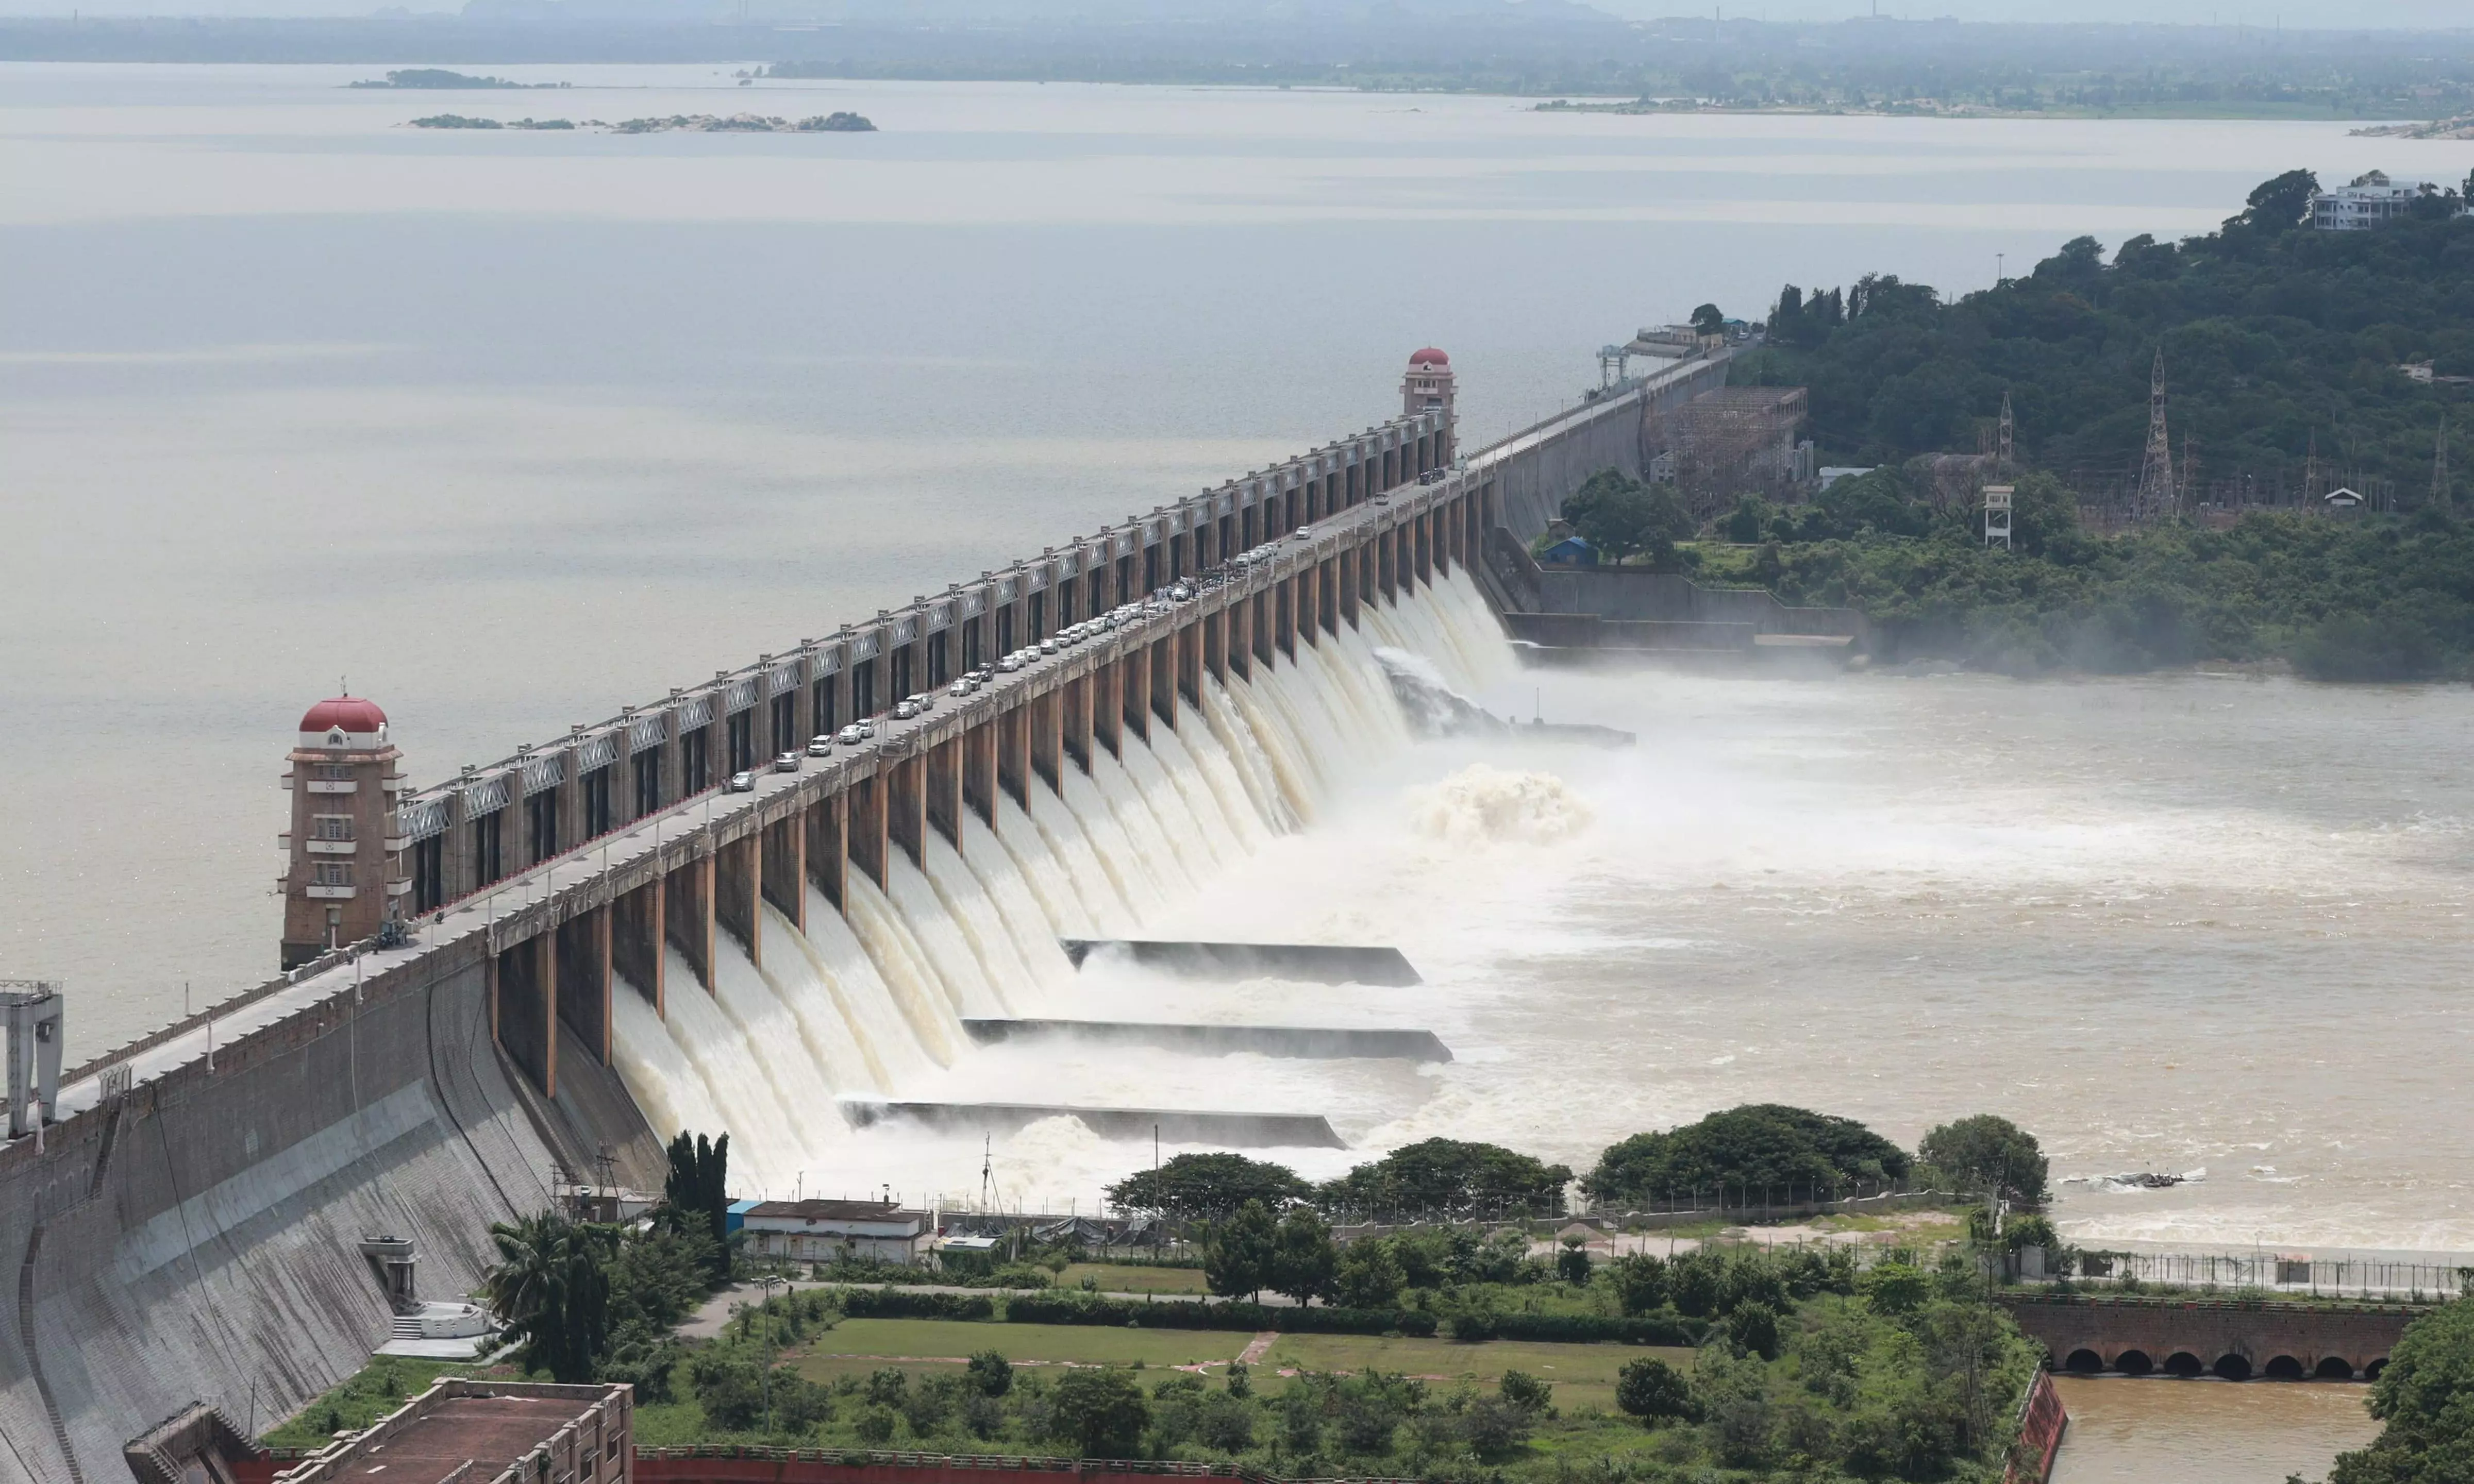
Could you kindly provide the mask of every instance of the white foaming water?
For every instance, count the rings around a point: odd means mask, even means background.
[[[2160,1191],[2062,1186],[2055,1213],[2074,1240],[2474,1250],[2473,1122],[2414,1114],[2462,1104],[2453,1051],[2474,1028],[2447,966],[2474,947],[2474,787],[2460,786],[2456,746],[2474,710],[2462,688],[2373,693],[2190,677],[2029,685],[1980,678],[1798,681],[1550,671],[1518,673],[1472,589],[1456,580],[1247,681],[1209,682],[1178,729],[1031,794],[919,873],[898,866],[899,911],[855,872],[847,922],[812,903],[814,934],[869,1073],[837,1094],[1323,1113],[1352,1148],[1271,1151],[1310,1176],[1422,1137],[1487,1138],[1582,1167],[1613,1139],[1746,1101],[1788,1100],[1860,1118],[1909,1145],[1933,1122],[1991,1110],[2036,1129],[2063,1175],[2274,1168]],[[720,1118],[767,1182],[813,1164],[814,1131],[778,1109],[764,1065],[674,959],[667,1028],[633,1005],[615,1020],[622,1069],[657,1124]],[[1443,1065],[1193,1056],[1060,1041],[974,1046],[958,1017],[997,994],[1020,1017],[1430,1027],[1456,1055]],[[1401,945],[1426,980],[1415,989],[1173,981],[1111,964],[1066,975],[1044,953],[1046,934]],[[1373,649],[1422,655],[1435,681],[1495,711],[1633,729],[1639,745],[1607,752],[1516,735],[1409,741]],[[977,1191],[979,1137],[883,1125],[833,1136],[831,1170],[850,1189]],[[997,1141],[999,1183],[1061,1209],[1148,1161],[1149,1151],[1048,1126]],[[2230,735],[2258,742],[2240,778],[2210,763]],[[1578,1094],[1541,1121],[1541,1087]]]
[[[767,962],[761,973],[725,936],[712,996],[677,963],[667,1026],[641,1001],[616,1022],[619,1069],[661,1133],[716,1122],[729,1129],[753,1179],[775,1190],[804,1170],[825,1189],[824,1161],[861,1187],[890,1165],[911,1184],[926,1176],[916,1154],[964,1142],[889,1124],[853,1133],[832,1107],[842,1096],[1328,1111],[1370,1124],[1381,1116],[1373,1091],[1334,1095],[1328,1064],[1192,1057],[1060,1043],[976,1049],[960,1028],[963,1016],[1134,1016],[1166,1001],[1201,1019],[1245,1019],[1241,1004],[1194,1005],[1192,991],[1151,981],[1078,977],[1055,941],[1060,936],[1123,935],[1210,911],[1202,891],[1254,852],[1290,839],[1334,788],[1410,742],[1365,634],[1352,630],[1309,646],[1251,681],[1205,681],[1201,705],[1181,706],[1177,730],[1154,719],[1150,741],[1126,732],[1118,755],[1096,748],[1088,772],[1067,763],[1057,791],[1034,779],[1028,808],[1001,798],[996,830],[966,817],[960,849],[932,830],[923,868],[896,850],[885,891],[853,870],[840,914],[811,890],[807,933],[766,906]],[[1499,640],[1477,595],[1455,579],[1427,598],[1438,610],[1407,620],[1370,606],[1363,621],[1384,645],[1426,645],[1443,674],[1465,684],[1483,679],[1457,657]],[[1056,1173],[1075,1185],[1120,1172],[1104,1140],[1067,1140],[1089,1155]],[[1360,1089],[1399,1089],[1402,1067],[1362,1066],[1351,1080]],[[1057,1143],[1051,1128],[1027,1146]],[[958,1188],[961,1170],[937,1171]]]

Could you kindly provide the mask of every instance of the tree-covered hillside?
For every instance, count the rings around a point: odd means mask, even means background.
[[[2455,215],[2464,198],[2452,189],[2423,202],[2416,218],[2365,232],[2320,232],[2302,226],[2315,180],[2299,170],[2264,183],[2219,231],[2175,244],[2136,236],[2107,257],[2095,238],[2075,238],[2027,275],[1947,303],[1930,288],[1881,275],[1809,295],[1790,286],[1770,315],[1766,344],[1738,360],[1737,382],[1809,386],[1813,432],[1826,464],[1880,465],[1935,452],[1974,453],[2010,396],[2022,462],[2061,473],[2091,509],[2107,506],[2135,476],[2147,437],[2149,371],[2162,347],[2176,465],[2190,456],[2202,496],[2249,505],[2297,498],[2315,438],[2323,480],[2374,486],[2405,510],[2426,497],[2440,413],[2474,389],[2412,379],[2399,366],[2429,360],[2436,375],[2474,375],[2474,218]]]

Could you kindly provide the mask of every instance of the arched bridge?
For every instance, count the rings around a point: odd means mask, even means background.
[[[2406,1326],[2428,1308],[2415,1305],[2037,1294],[2004,1296],[2001,1301],[2023,1331],[2045,1347],[2056,1370],[2078,1374],[2215,1376],[2228,1379],[2376,1379]]]

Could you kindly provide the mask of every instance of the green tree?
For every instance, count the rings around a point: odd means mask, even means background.
[[[1202,1236],[1203,1263],[1207,1287],[1215,1295],[1256,1297],[1274,1276],[1278,1253],[1278,1226],[1262,1201],[1248,1200],[1226,1220],[1211,1224]]]
[[[1910,1165],[1904,1152],[1854,1120],[1781,1105],[1744,1105],[1668,1132],[1636,1135],[1607,1149],[1581,1185],[1599,1200],[1660,1202],[1674,1199],[1758,1200],[1765,1191],[1788,1192],[1795,1187],[1838,1187],[1903,1178]]]
[[[1724,334],[1726,325],[1726,318],[1722,311],[1713,303],[1705,302],[1697,306],[1691,313],[1689,323],[1696,333],[1706,336]]]
[[[1674,542],[1689,538],[1695,528],[1669,485],[1643,485],[1612,468],[1590,476],[1563,505],[1563,515],[1604,561],[1618,563],[1644,551],[1653,554],[1653,564],[1662,569],[1671,564]]]
[[[1579,1237],[1564,1237],[1556,1257],[1557,1278],[1565,1282],[1578,1286],[1585,1285],[1591,1280],[1592,1264],[1585,1242]]]
[[[2406,1328],[2370,1391],[2369,1411],[2385,1426],[2369,1447],[2339,1455],[2327,1484],[2461,1484],[2474,1477],[2474,1300],[2462,1298],[2414,1320]]]
[[[1069,1369],[1049,1392],[1052,1436],[1072,1443],[1083,1456],[1103,1458],[1135,1457],[1150,1418],[1149,1402],[1130,1372],[1112,1367]]]
[[[1642,1357],[1628,1362],[1619,1370],[1615,1399],[1620,1409],[1654,1428],[1660,1421],[1688,1418],[1692,1413],[1691,1392],[1684,1376],[1661,1359]]]
[[[725,1133],[716,1139],[681,1131],[668,1146],[664,1196],[665,1219],[680,1229],[700,1231],[713,1242],[709,1255],[713,1281],[727,1281],[731,1270],[727,1220],[729,1203],[727,1167],[729,1136]]]
[[[1564,1209],[1564,1188],[1572,1177],[1567,1166],[1546,1163],[1497,1145],[1435,1138],[1399,1148],[1378,1161],[1361,1164],[1315,1190],[1315,1202],[1328,1214],[1402,1215],[1560,1215]]]
[[[1265,1285],[1303,1304],[1315,1298],[1328,1296],[1333,1290],[1338,1256],[1329,1224],[1309,1206],[1293,1207],[1279,1222]]]
[[[612,1228],[577,1223],[553,1210],[491,1227],[491,1235],[500,1260],[485,1273],[484,1291],[489,1308],[523,1343],[527,1368],[546,1369],[559,1383],[590,1381],[609,1337],[610,1284],[606,1268],[618,1247],[618,1233]]]
[[[2303,168],[2285,172],[2256,186],[2246,198],[2246,209],[2241,220],[2255,227],[2279,231],[2295,227],[2309,218],[2312,198],[2320,188],[2315,173]]]
[[[1334,1275],[1336,1301],[1346,1308],[1385,1309],[1394,1306],[1405,1282],[1403,1268],[1395,1254],[1393,1243],[1384,1238],[1369,1237],[1351,1243],[1340,1252]]]
[[[1223,1220],[1252,1200],[1273,1209],[1312,1193],[1309,1185],[1286,1166],[1231,1153],[1176,1155],[1155,1170],[1144,1169],[1107,1187],[1108,1198],[1121,1207],[1155,1211],[1172,1220]]]
[[[1926,1135],[1919,1147],[1918,1160],[1972,1186],[2027,1206],[2040,1206],[2049,1196],[2049,1163],[2034,1137],[2001,1115],[1981,1113],[1935,1127]]]

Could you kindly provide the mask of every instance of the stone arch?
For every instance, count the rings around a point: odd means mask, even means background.
[[[2363,1369],[2363,1379],[2376,1381],[2384,1372],[2389,1358],[2383,1355],[2368,1362]]]
[[[2205,1374],[2206,1364],[2195,1354],[2187,1351],[2177,1351],[2168,1356],[2161,1367],[2166,1374],[2180,1378],[2194,1378]]]
[[[2271,1357],[2261,1371],[2264,1377],[2272,1380],[2298,1380],[2304,1378],[2306,1373],[2301,1361],[2295,1356],[2282,1354]]]
[[[2239,1381],[2249,1379],[2253,1374],[2253,1368],[2249,1359],[2238,1353],[2227,1353],[2218,1359],[2213,1368],[2214,1374],[2226,1380]]]
[[[2320,1358],[2312,1373],[2315,1378],[2334,1380],[2351,1380],[2355,1374],[2355,1369],[2351,1362],[2342,1356],[2329,1355]]]
[[[2075,1375],[2095,1375],[2106,1369],[2103,1359],[2095,1350],[2081,1348],[2071,1351],[2062,1367],[2066,1372]]]
[[[2127,1376],[2147,1376],[2154,1370],[2154,1365],[2150,1357],[2143,1351],[2132,1349],[2123,1351],[2114,1357],[2111,1368]]]

